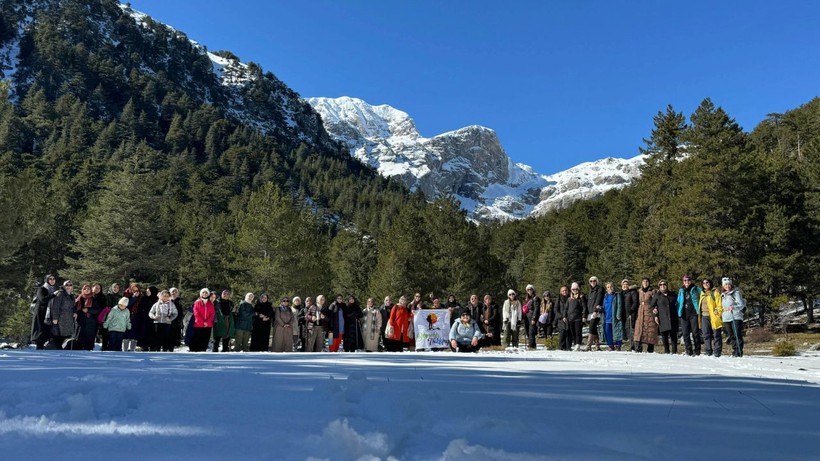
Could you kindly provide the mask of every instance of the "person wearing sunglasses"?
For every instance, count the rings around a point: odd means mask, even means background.
[[[680,321],[681,329],[685,347],[686,354],[690,356],[695,355],[700,355],[702,341],[700,323],[700,299],[701,289],[694,284],[692,279],[688,274],[683,276],[682,281],[683,286],[678,290],[677,303],[677,313]]]
[[[712,280],[705,278],[701,282],[702,288],[699,299],[700,310],[702,317],[702,335],[704,343],[704,353],[708,356],[720,357],[722,352],[722,316],[723,310],[720,291],[713,287]]]

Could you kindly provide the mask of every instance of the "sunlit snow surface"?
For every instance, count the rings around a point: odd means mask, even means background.
[[[0,446],[6,459],[25,459],[34,454],[43,459],[196,459],[465,460],[616,459],[818,459],[820,432],[816,423],[820,407],[820,354],[794,358],[746,357],[741,359],[630,354],[625,352],[504,352],[473,354],[434,353],[374,354],[236,354],[55,352],[27,350],[0,353]]]

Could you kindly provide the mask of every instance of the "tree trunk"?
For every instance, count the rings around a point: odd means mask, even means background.
[[[807,317],[807,324],[810,325],[814,323],[814,299],[810,297],[807,297],[805,303],[806,301]]]

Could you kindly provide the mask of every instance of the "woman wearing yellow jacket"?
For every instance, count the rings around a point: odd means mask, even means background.
[[[710,279],[704,278],[702,281],[702,291],[699,299],[699,303],[702,319],[702,332],[705,354],[711,356],[720,357],[722,350],[722,316],[723,310],[720,290],[714,288]]]

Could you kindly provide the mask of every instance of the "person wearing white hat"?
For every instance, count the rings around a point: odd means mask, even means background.
[[[109,341],[107,350],[114,351],[122,351],[124,333],[131,328],[131,314],[128,309],[129,299],[126,297],[121,297],[116,306],[108,314],[104,322],[103,327],[107,329],[109,333]]]
[[[733,348],[733,357],[742,357],[744,344],[743,333],[743,323],[746,304],[745,300],[740,289],[734,286],[733,280],[728,277],[723,277],[722,282],[723,292],[721,293],[723,310],[722,317],[725,331]]]
[[[518,347],[519,341],[519,324],[522,319],[522,307],[520,302],[517,297],[517,293],[510,288],[507,293],[507,298],[504,303],[502,308],[505,343],[506,347]]]
[[[210,289],[204,288],[200,290],[200,298],[195,301],[192,309],[193,313],[194,329],[193,337],[190,349],[191,352],[203,352],[207,349],[211,334],[214,325],[215,313],[214,303],[209,299],[211,294]]]

